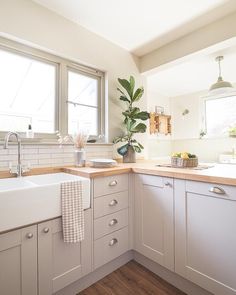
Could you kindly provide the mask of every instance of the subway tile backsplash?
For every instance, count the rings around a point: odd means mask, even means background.
[[[65,145],[61,146],[57,144],[53,144],[22,144],[22,161],[23,165],[28,166],[32,168],[45,167],[54,167],[59,166],[74,165],[74,149],[73,145]],[[15,166],[17,163],[17,145],[13,144],[10,144],[7,150],[3,149],[3,145],[1,143],[0,148],[0,171],[8,170],[10,165]],[[94,158],[113,158],[113,146],[109,144],[105,145],[87,145],[85,149],[86,153],[86,160],[88,161]]]

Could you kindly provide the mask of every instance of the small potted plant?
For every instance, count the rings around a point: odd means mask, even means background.
[[[137,107],[133,105],[138,102],[142,97],[144,92],[144,88],[140,87],[135,90],[135,80],[133,76],[130,76],[129,80],[123,79],[118,78],[118,81],[122,88],[117,88],[121,95],[120,95],[119,99],[127,105],[127,109],[121,114],[125,117],[124,118],[123,122],[126,130],[124,135],[115,138],[113,142],[116,143],[121,142],[125,142],[125,144],[118,148],[117,151],[123,158],[123,162],[128,163],[136,162],[136,158],[135,153],[140,153],[144,147],[133,137],[137,133],[145,133],[147,128],[145,124],[139,121],[146,121],[149,117],[149,113],[145,111],[142,111]]]

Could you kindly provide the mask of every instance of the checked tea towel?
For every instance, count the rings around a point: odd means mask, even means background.
[[[61,196],[62,218],[63,234],[64,242],[73,243],[81,242],[84,238],[84,215],[82,195],[83,194],[82,185],[82,181],[73,181],[69,182],[65,182],[61,183]]]

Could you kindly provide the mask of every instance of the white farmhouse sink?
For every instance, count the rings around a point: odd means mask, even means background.
[[[82,180],[83,192],[83,208],[86,209],[90,208],[90,180],[86,178],[81,177],[65,173],[56,173],[52,174],[49,174],[16,178],[0,179],[0,232],[49,219],[61,216],[61,207],[60,186],[61,182],[70,181]]]
[[[37,186],[33,183],[23,178],[7,178],[5,179],[0,179],[0,192],[4,191],[13,190],[23,189],[26,188],[33,187]]]

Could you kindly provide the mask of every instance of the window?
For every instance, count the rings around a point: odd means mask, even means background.
[[[69,69],[68,72],[68,130],[69,134],[75,133],[78,128],[80,128],[88,131],[89,134],[95,136],[99,135],[100,114],[99,91],[99,77],[89,76],[85,74],[75,70]]]
[[[44,62],[5,50],[0,50],[0,125],[0,131],[6,131],[13,130],[22,132],[26,131],[29,124],[33,126],[34,131],[40,133],[55,133],[55,112],[56,90],[56,65]]]
[[[30,123],[37,137],[50,137],[55,138],[55,131],[59,130],[61,134],[73,134],[80,129],[87,131],[89,135],[96,136],[104,134],[105,126],[104,81],[104,73],[92,68],[84,66],[54,55],[2,38],[0,38],[0,131],[3,136],[2,132],[15,131],[24,133],[27,129]]]
[[[229,127],[236,124],[236,95],[225,97],[220,98],[212,99],[205,100],[205,115],[206,127],[207,135],[212,136],[222,136],[227,134],[228,136],[228,131]]]

